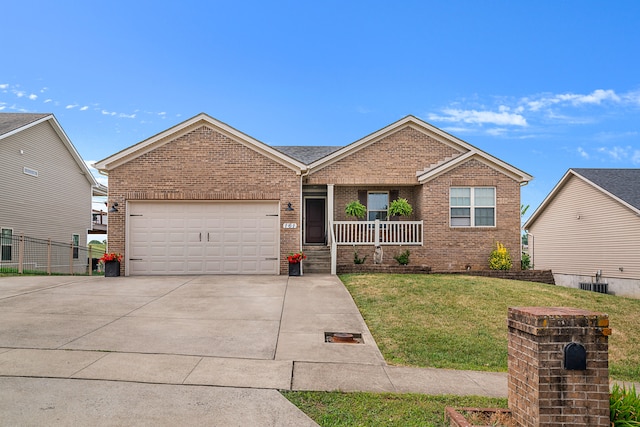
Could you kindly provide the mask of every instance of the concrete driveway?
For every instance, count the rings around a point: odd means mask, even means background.
[[[0,277],[0,425],[141,425],[306,426],[317,425],[280,394],[279,390],[328,390],[471,395],[507,397],[507,374],[387,366],[349,293],[335,275],[307,275],[299,277],[271,276],[102,277]],[[329,343],[324,333],[354,333],[361,343]]]
[[[277,390],[310,389],[325,369],[323,364],[384,366],[384,361],[350,296],[335,276],[316,275],[299,277],[273,276],[197,276],[175,277],[20,277],[0,278],[0,409],[4,422],[17,425],[75,425],[82,424],[105,425],[146,424],[161,425],[316,425],[280,395]],[[365,344],[334,344],[325,342],[325,332],[353,332],[362,335]],[[299,378],[293,378],[296,363],[301,369]]]

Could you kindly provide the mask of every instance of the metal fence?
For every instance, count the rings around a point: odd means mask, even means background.
[[[21,235],[19,236],[2,236],[0,243],[0,273],[35,274],[48,274],[91,275],[97,263],[92,257],[92,251],[91,246],[87,247],[80,246],[69,243],[56,242],[51,240],[38,239]]]

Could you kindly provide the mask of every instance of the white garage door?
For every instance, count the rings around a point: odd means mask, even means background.
[[[147,202],[138,201],[128,203],[128,249],[129,275],[215,274],[279,274],[279,228],[278,203],[253,201],[247,202]]]

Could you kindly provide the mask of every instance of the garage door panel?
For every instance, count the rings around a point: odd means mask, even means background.
[[[142,261],[130,261],[129,274],[279,274],[279,223],[277,202],[130,202],[129,211],[133,216],[129,217],[128,249],[131,257]]]

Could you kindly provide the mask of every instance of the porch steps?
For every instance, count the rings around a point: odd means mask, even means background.
[[[326,246],[304,245],[303,250],[307,257],[303,264],[303,274],[311,273],[310,274],[316,273],[330,274],[331,270],[331,257],[330,248]]]

